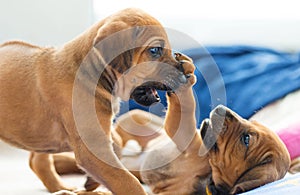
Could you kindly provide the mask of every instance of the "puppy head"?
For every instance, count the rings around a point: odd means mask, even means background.
[[[267,128],[254,121],[247,121],[229,109],[223,106],[218,106],[211,112],[210,119],[206,119],[202,124],[201,133],[204,138],[204,142],[209,151],[210,164],[212,169],[212,178],[209,187],[212,194],[233,194],[240,193],[282,178],[286,173],[290,164],[290,158],[287,150],[285,146],[276,134]]]
[[[101,82],[108,91],[120,97],[124,100],[131,98],[135,99],[140,104],[148,106],[155,102],[159,101],[159,97],[155,89],[166,90],[176,89],[181,83],[185,83],[186,80],[182,72],[182,67],[180,62],[175,59],[171,51],[170,45],[165,30],[156,19],[140,10],[136,9],[125,9],[107,18],[100,24],[98,32],[94,40],[94,49],[95,55],[102,64],[106,65],[100,78]]]

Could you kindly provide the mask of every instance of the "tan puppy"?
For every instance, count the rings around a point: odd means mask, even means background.
[[[283,178],[288,170],[290,165],[290,159],[289,154],[284,144],[274,132],[254,121],[245,120],[229,109],[223,106],[218,106],[210,113],[210,119],[203,120],[201,134],[205,135],[204,142],[207,147],[211,148],[209,152],[209,160],[212,170],[212,178],[208,188],[213,195],[230,194],[234,194],[244,192],[276,180]]]
[[[159,100],[154,88],[163,89],[175,89],[186,80],[182,73],[182,63],[175,60],[171,52],[166,33],[158,21],[149,15],[137,9],[125,9],[101,21],[93,26],[82,34],[59,49],[38,47],[24,42],[10,42],[2,44],[0,50],[0,138],[13,145],[33,152],[30,161],[31,168],[43,182],[50,192],[68,188],[62,184],[54,168],[51,153],[55,153],[73,150],[78,164],[91,176],[99,182],[103,182],[114,194],[137,195],[146,194],[139,182],[120,162],[112,147],[111,123],[115,112],[118,108],[118,97],[126,101],[131,97],[142,104],[148,105]]]
[[[256,122],[243,119],[229,109],[223,106],[218,106],[211,114],[211,118],[204,121],[201,128],[201,134],[204,139],[203,143],[199,134],[195,134],[186,129],[185,134],[180,134],[181,140],[188,140],[187,134],[194,134],[195,136],[192,142],[180,154],[182,142],[174,139],[174,128],[179,130],[177,121],[183,120],[182,127],[188,125],[190,129],[194,120],[194,116],[185,114],[189,112],[182,112],[178,115],[180,109],[184,109],[192,103],[193,98],[189,98],[188,93],[184,93],[185,103],[176,107],[176,95],[173,94],[168,97],[169,103],[169,107],[165,124],[166,130],[176,144],[176,146],[171,146],[170,150],[162,149],[156,149],[148,155],[142,169],[149,170],[141,172],[143,181],[151,187],[152,191],[156,194],[170,195],[173,194],[208,194],[217,195],[241,193],[282,178],[288,170],[290,165],[290,160],[288,152],[285,146],[276,134],[270,130]],[[209,152],[204,155],[201,144],[204,143]],[[169,162],[159,168],[157,164],[162,161]],[[150,169],[156,166],[156,169]]]
[[[182,86],[174,93],[168,93],[168,110],[165,121],[164,127],[168,135],[175,144],[160,148],[154,148],[147,156],[141,170],[142,180],[151,187],[153,193],[163,195],[170,195],[177,194],[181,195],[192,194],[233,194],[240,193],[279,179],[283,177],[289,168],[290,160],[288,152],[285,146],[276,134],[270,130],[254,121],[245,120],[229,109],[223,106],[219,106],[211,112],[211,118],[203,121],[201,128],[201,135],[196,131],[195,110],[195,102],[191,87],[194,83],[194,77],[190,76],[188,84]],[[136,139],[141,142],[137,137],[127,135],[125,139]],[[144,120],[140,119],[139,124],[145,123],[148,119],[144,116]],[[187,58],[180,56],[181,60],[187,60],[190,64],[192,61]],[[140,114],[135,110],[134,115],[138,116]],[[165,138],[166,145],[169,140]],[[209,148],[209,153],[205,152]],[[191,71],[185,74],[194,72]]]

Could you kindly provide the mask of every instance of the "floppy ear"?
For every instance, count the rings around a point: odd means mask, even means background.
[[[300,172],[300,159],[299,158],[295,158],[297,159],[292,160],[291,165],[289,169],[289,172],[293,174]]]
[[[274,181],[283,177],[282,175],[278,173],[278,171],[273,163],[271,163],[267,164],[261,165],[251,169],[243,175],[238,179],[236,184],[235,184],[230,192],[230,194],[236,194],[247,191],[252,189],[263,185]]]
[[[136,46],[135,43],[138,37],[139,31],[140,33],[139,27],[132,27],[124,22],[120,21],[113,22],[107,23],[100,27],[94,40],[94,47],[97,51],[98,55],[105,63],[110,65],[119,72],[122,73],[131,67],[133,58],[134,50]]]

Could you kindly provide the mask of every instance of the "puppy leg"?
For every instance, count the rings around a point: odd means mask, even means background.
[[[61,190],[74,190],[74,188],[70,188],[65,186],[64,185],[60,178],[55,169],[53,157],[51,154],[41,153],[31,152],[30,157],[29,163],[31,168],[43,183],[47,189],[51,192],[55,192]]]
[[[83,171],[78,167],[73,153],[61,153],[57,154],[53,154],[54,163],[55,167],[56,170],[59,175],[66,174],[85,174],[84,171]],[[88,176],[84,186],[87,191],[92,191],[96,189],[100,184],[90,177]]]
[[[77,146],[74,150],[76,156],[78,161],[78,164],[85,169],[87,173],[93,177],[96,181],[105,183],[103,184],[115,194],[122,195],[122,194],[127,195],[127,194],[144,195],[146,194],[140,183],[137,178],[136,178],[127,170],[123,166],[120,162],[115,154],[114,154],[112,149],[108,150],[109,147],[105,147],[106,149],[99,149],[100,151],[105,157],[107,160],[109,157],[109,163],[97,158],[86,146],[83,142],[79,141],[80,143],[77,142]]]
[[[194,73],[195,68],[191,61],[188,57],[181,54],[176,54],[175,58],[182,63],[183,70],[185,75],[188,75],[188,83],[180,87],[173,93],[169,92],[167,96],[168,102],[168,111],[167,113],[164,127],[168,135],[176,144],[179,150],[183,151],[191,148],[195,149],[199,149],[201,142],[200,138],[196,132],[196,127],[195,110],[196,106],[195,101],[193,94],[192,87],[195,84],[196,80]]]
[[[56,172],[60,175],[69,174],[84,174],[84,171],[83,171],[77,166],[75,158],[73,153],[69,152],[64,152],[66,153],[60,153],[51,155],[53,156],[54,164]]]
[[[130,194],[135,195],[146,195],[145,191],[140,183],[122,164],[114,151],[112,143],[112,114],[110,108],[101,101],[95,101],[93,96],[87,96],[86,92],[82,93],[80,88],[73,95],[73,104],[66,106],[72,109],[68,109],[63,112],[62,116],[67,132],[68,130],[70,144],[74,152],[76,160],[79,166],[83,168],[84,171],[96,181],[104,184],[113,194],[122,195],[126,195]],[[95,116],[95,112],[91,112],[90,107],[96,108],[97,118]],[[98,123],[92,122],[95,118],[98,119]],[[94,101],[90,101],[89,97]]]
[[[73,153],[61,153],[57,154],[53,154],[54,163],[55,167],[56,170],[59,175],[68,174],[85,174],[84,171],[83,171],[78,167]],[[88,191],[92,191],[101,185],[92,178],[88,176],[87,175],[87,179],[84,185],[85,189]]]
[[[124,141],[126,142],[125,138],[121,136],[125,133],[128,133],[126,131],[122,130],[122,128],[118,126],[116,129],[117,129],[117,131],[115,130],[112,131],[112,138],[114,142],[113,147],[114,151],[120,160],[121,156],[121,148],[123,147]],[[87,191],[92,191],[96,189],[100,184],[92,178],[93,177],[88,176],[84,186]],[[130,172],[134,175],[139,179],[140,179],[139,172]],[[124,116],[126,116],[129,118],[126,118],[127,121],[132,120],[131,117],[132,116],[128,114]],[[133,115],[138,113],[134,112]],[[143,113],[139,113],[140,114],[145,114]],[[120,133],[122,134],[120,136],[119,132]],[[133,137],[132,139],[134,139]]]
[[[113,131],[112,132],[112,136],[113,142],[114,140],[113,147],[114,151],[118,157],[119,158],[121,157],[121,153],[122,139],[118,134],[117,132]],[[100,184],[92,178],[93,177],[88,176],[86,181],[84,185],[85,189],[88,191],[92,191],[96,189],[96,188],[100,186]]]
[[[114,195],[110,192],[92,192],[82,191],[74,192],[63,190],[56,192],[51,195]]]

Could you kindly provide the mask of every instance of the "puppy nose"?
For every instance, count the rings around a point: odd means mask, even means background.
[[[216,113],[221,116],[226,116],[226,107],[222,105],[218,105],[216,108]]]

